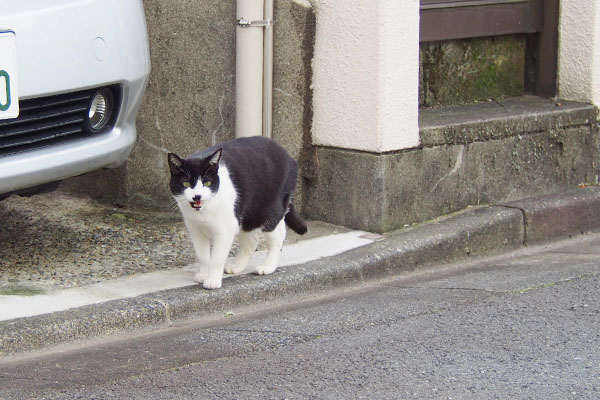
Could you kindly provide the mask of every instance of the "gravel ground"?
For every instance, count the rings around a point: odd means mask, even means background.
[[[55,289],[69,288],[130,275],[185,266],[194,262],[193,249],[180,215],[176,210],[168,210],[164,212],[128,209],[100,203],[90,198],[78,197],[60,190],[52,193],[25,198],[12,196],[0,203],[0,295],[31,295]],[[332,233],[342,232],[348,230],[319,222],[309,222],[310,233],[302,239]],[[299,240],[299,236],[288,230],[287,244]]]

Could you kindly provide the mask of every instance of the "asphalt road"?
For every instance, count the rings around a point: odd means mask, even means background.
[[[600,399],[600,234],[581,236],[574,240],[420,272],[333,293],[291,298],[287,302],[224,311],[217,315],[123,337],[0,360],[0,399],[19,399],[303,399]]]

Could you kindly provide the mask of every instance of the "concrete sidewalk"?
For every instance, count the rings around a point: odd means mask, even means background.
[[[428,267],[518,248],[527,245],[536,244],[580,234],[600,228],[600,187],[589,187],[558,195],[546,196],[491,206],[474,207],[452,215],[387,234],[383,238],[362,234],[352,236],[364,240],[351,250],[295,265],[281,266],[275,274],[268,276],[242,275],[225,280],[222,289],[214,291],[203,290],[198,285],[186,286],[98,303],[47,314],[9,320],[0,322],[0,356],[117,333],[138,328],[169,324],[173,321],[216,313],[224,313],[239,306],[339,287]]]

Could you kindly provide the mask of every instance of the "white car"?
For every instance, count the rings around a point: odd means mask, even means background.
[[[79,175],[98,169],[115,167],[125,162],[134,144],[136,136],[135,119],[143,96],[150,71],[149,47],[142,0],[0,0],[0,199],[14,193],[27,195],[54,188],[61,179]]]

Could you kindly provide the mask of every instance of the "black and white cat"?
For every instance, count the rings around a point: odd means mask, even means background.
[[[293,195],[298,172],[297,164],[280,145],[269,139],[259,136],[237,139],[199,151],[184,160],[171,152],[167,155],[171,174],[170,189],[179,207],[190,235],[201,269],[193,278],[207,289],[221,288],[223,273],[239,273],[244,270],[257,246],[261,232],[266,236],[267,254],[263,264],[254,271],[261,276],[275,272],[286,233],[285,222],[291,229],[300,234],[307,232],[307,225],[296,212],[293,203]],[[240,249],[232,265],[225,265],[234,239],[239,234]]]

